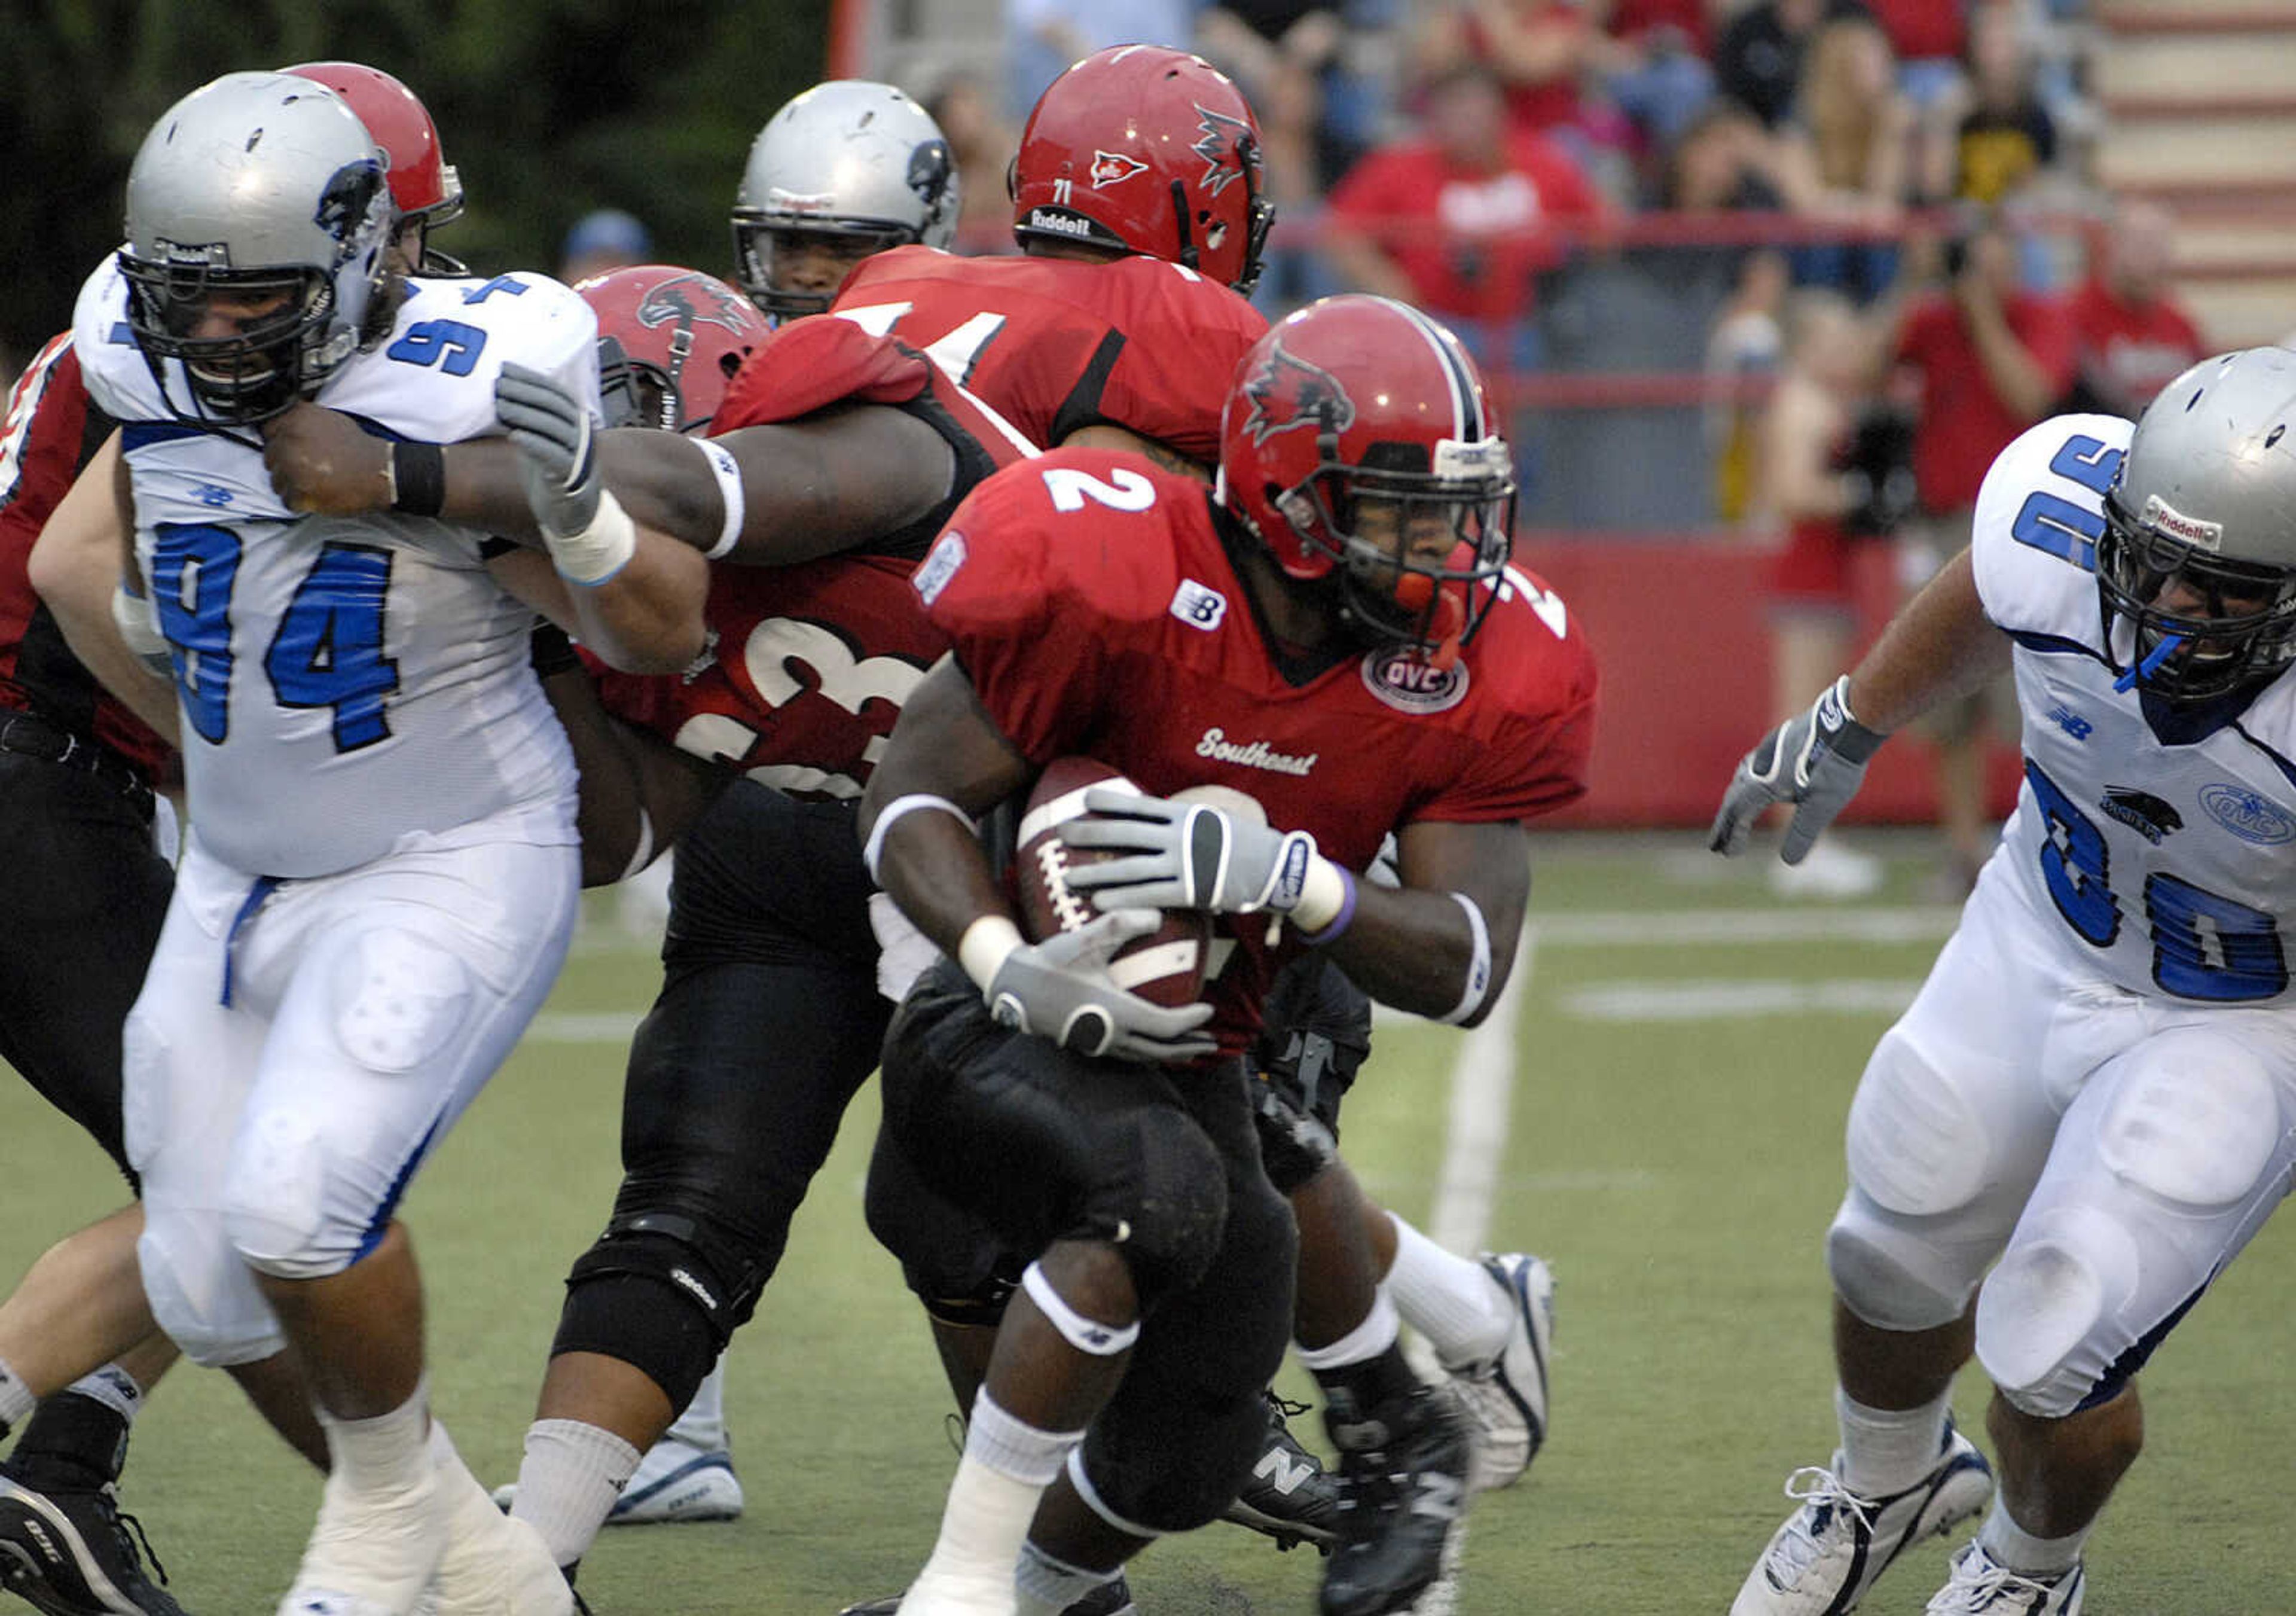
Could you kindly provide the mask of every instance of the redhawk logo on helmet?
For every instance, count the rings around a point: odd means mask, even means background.
[[[747,339],[753,334],[756,322],[747,301],[737,300],[721,283],[697,274],[689,274],[660,283],[650,290],[636,311],[636,317],[644,326],[655,327],[668,324],[711,323]]]
[[[1191,149],[1208,164],[1197,185],[1215,197],[1245,172],[1247,143],[1257,144],[1250,127],[1242,119],[1210,110],[1198,103],[1195,109],[1201,117],[1201,137]]]
[[[1336,378],[1327,370],[1292,357],[1279,343],[1272,345],[1264,362],[1244,389],[1251,408],[1243,426],[1259,445],[1277,433],[1308,426],[1336,433],[1347,431],[1356,421],[1356,406]]]
[[[1096,150],[1089,170],[1092,185],[1096,189],[1122,182],[1145,171],[1148,164],[1124,154]]]

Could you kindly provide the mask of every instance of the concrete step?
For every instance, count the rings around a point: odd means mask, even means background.
[[[2296,208],[2278,215],[2248,218],[2186,217],[2180,219],[2175,235],[2175,262],[2180,274],[2218,276],[2241,273],[2296,271]]]
[[[2178,32],[2211,33],[2256,28],[2296,25],[2296,0],[2103,0],[2095,8],[2095,21],[2107,29],[2131,34]]]
[[[2108,120],[2101,140],[2097,161],[2099,178],[2106,187],[2152,190],[2188,185],[2200,192],[2223,188],[2253,189],[2285,185],[2296,190],[2296,115],[2262,112],[2251,115],[2170,117],[2127,116]]]
[[[2259,30],[2218,34],[2157,35],[2108,38],[2093,57],[2095,93],[2117,114],[2134,115],[2151,106],[2184,111],[2230,111],[2253,106],[2296,108],[2296,34]]]
[[[2296,334],[2296,273],[2234,281],[2194,281],[2180,286],[2179,295],[2211,346],[2219,349],[2279,343]]]

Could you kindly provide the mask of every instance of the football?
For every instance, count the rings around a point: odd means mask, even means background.
[[[1022,930],[1034,941],[1087,924],[1099,912],[1086,893],[1070,888],[1067,873],[1078,865],[1119,856],[1103,850],[1070,848],[1059,833],[1062,824],[1088,815],[1083,798],[1095,786],[1138,794],[1139,788],[1118,771],[1092,759],[1070,757],[1046,765],[1028,799],[1017,833],[1016,877]],[[1167,910],[1159,929],[1125,945],[1112,958],[1110,973],[1120,986],[1165,1007],[1182,1007],[1201,997],[1207,947],[1210,939],[1210,916],[1194,912]]]

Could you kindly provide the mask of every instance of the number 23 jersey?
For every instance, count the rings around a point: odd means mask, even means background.
[[[2284,675],[2214,726],[2114,685],[2133,656],[2131,629],[2117,620],[2107,637],[2094,570],[2103,495],[2130,440],[2131,423],[2110,415],[2070,415],[2040,422],[2010,445],[1988,473],[1976,509],[1971,558],[1988,618],[2012,636],[2025,754],[2023,787],[2003,838],[2021,890],[2039,914],[2058,917],[2064,947],[2106,980],[2132,992],[2208,1003],[2288,1003],[2292,994],[2283,929],[2296,913],[2296,678]]]
[[[259,427],[209,430],[177,422],[126,324],[126,285],[110,259],[82,289],[74,336],[91,397],[119,422],[135,501],[137,557],[174,660],[193,833],[216,858],[249,874],[313,877],[373,861],[416,836],[449,843],[484,821],[483,839],[572,843],[574,767],[565,737],[528,663],[532,610],[500,588],[487,568],[479,530],[406,515],[300,516],[283,506],[265,472]],[[491,282],[414,280],[389,336],[344,364],[316,397],[384,437],[445,443],[495,432],[494,381],[506,358],[549,374],[578,397],[596,398],[595,318],[579,298],[545,276],[506,275]],[[180,364],[162,370],[176,404],[189,402]]]

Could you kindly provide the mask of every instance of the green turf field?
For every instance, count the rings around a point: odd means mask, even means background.
[[[1720,1612],[1785,1505],[1778,1486],[1794,1465],[1825,1462],[1833,1440],[1820,1233],[1841,1190],[1840,1126],[1866,1050],[1923,971],[1951,916],[1917,901],[1926,871],[1922,843],[1890,840],[1890,888],[1871,905],[1774,904],[1756,872],[1718,864],[1685,838],[1542,840],[1506,1130],[1466,1139],[1444,1174],[1461,1035],[1410,1023],[1388,1026],[1347,1113],[1346,1150],[1372,1191],[1415,1218],[1488,1219],[1485,1244],[1543,1251],[1561,1276],[1554,1437],[1524,1483],[1475,1506],[1453,1609],[1463,1615]],[[901,1585],[930,1547],[953,1456],[942,1430],[947,1394],[895,1267],[861,1226],[860,1185],[876,1108],[866,1091],[793,1235],[788,1260],[733,1355],[728,1400],[749,1513],[737,1524],[609,1531],[581,1579],[597,1616],[819,1616]],[[622,1038],[654,987],[652,956],[603,925],[587,933],[543,1023],[422,1177],[406,1209],[430,1278],[435,1404],[482,1480],[512,1477],[569,1261],[603,1222],[613,1187]],[[2269,1228],[2167,1346],[2145,1382],[2152,1442],[2092,1544],[2089,1616],[2251,1616],[2296,1610],[2285,1478],[2296,1418],[2283,1325],[2296,1268],[2286,1231]],[[217,1376],[179,1368],[140,1419],[126,1489],[193,1616],[266,1616],[291,1574],[319,1490]],[[119,1187],[96,1151],[19,1083],[0,1084],[0,1276],[17,1274],[51,1237],[115,1204]],[[1148,1616],[1313,1611],[1317,1561],[1220,1527],[1145,1555],[1134,1585]],[[1915,1553],[1863,1607],[1877,1616],[1917,1612],[1943,1574],[1943,1545]],[[1972,1374],[1957,1400],[1964,1426],[1981,1432],[1983,1390]],[[1476,1144],[1494,1145],[1488,1183],[1476,1177]],[[1464,1069],[1507,1042],[1491,1034]]]

